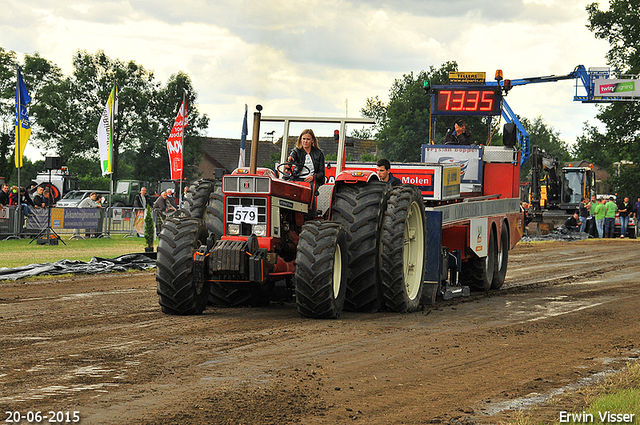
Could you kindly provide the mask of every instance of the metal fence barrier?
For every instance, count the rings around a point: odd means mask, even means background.
[[[119,235],[125,237],[133,237],[144,236],[144,221],[146,210],[141,208],[125,208],[121,207],[101,208],[63,208],[41,209],[31,208],[30,215],[25,215],[23,208],[19,206],[7,206],[0,209],[0,239],[34,238],[49,228],[61,237],[72,239],[91,237],[109,237]],[[164,220],[165,215],[156,210],[152,210],[152,216],[157,234]]]

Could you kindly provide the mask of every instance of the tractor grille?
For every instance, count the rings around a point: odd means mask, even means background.
[[[270,193],[270,178],[266,177],[248,176],[225,176],[223,180],[223,191],[226,192],[255,193]]]
[[[236,206],[249,207],[256,207],[258,212],[257,220],[259,224],[267,224],[267,198],[245,197],[238,197],[226,196],[226,204],[227,223],[233,222],[234,214]],[[242,223],[240,236],[250,236],[252,233],[252,225],[247,223]]]

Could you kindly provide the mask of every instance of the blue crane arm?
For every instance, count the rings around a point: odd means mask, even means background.
[[[576,86],[576,93],[574,97],[574,101],[590,102],[594,102],[594,79],[603,77],[608,79],[608,72],[603,73],[600,71],[588,72],[583,64],[575,67],[574,71],[568,74],[559,76],[553,75],[549,76],[531,77],[518,79],[494,81],[485,82],[487,86],[499,86],[505,88],[505,81],[508,81],[509,86],[507,90],[514,86],[526,85],[527,84],[553,82],[573,79],[580,80],[582,86],[586,92],[586,96],[577,94],[578,83]]]
[[[507,103],[505,98],[503,96],[502,103],[502,116],[507,123],[514,123],[518,131],[518,141],[521,148],[522,155],[521,156],[521,165],[529,159],[530,153],[530,136],[516,115]]]

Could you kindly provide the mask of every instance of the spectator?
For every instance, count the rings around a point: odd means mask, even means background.
[[[34,207],[34,204],[28,193],[24,187],[20,187],[20,203],[26,216],[30,216],[34,214],[33,213],[30,207]]]
[[[18,195],[17,186],[12,186],[10,190],[9,191],[9,197],[8,195],[9,200],[8,205],[18,205]]]
[[[166,190],[167,196],[167,200],[171,205],[174,209],[174,210],[177,209],[177,205],[173,194],[173,189],[169,188]]]
[[[618,209],[613,197],[610,197],[608,202],[606,202],[605,207],[606,209],[604,223],[604,227],[605,237],[609,238],[613,238],[613,236],[615,225],[615,221],[616,213]]]
[[[51,208],[55,207],[55,201],[51,192],[50,188],[44,188],[43,193],[45,208]]]
[[[565,228],[570,231],[578,231],[580,223],[578,213],[575,213],[567,219],[564,224]]]
[[[0,207],[4,207],[8,205],[9,205],[9,187],[7,184],[3,184],[1,189],[0,192]]]
[[[153,205],[153,209],[158,210],[165,214],[170,212],[172,211],[176,211],[176,208],[172,206],[168,200],[167,199],[167,192],[163,191]]]
[[[393,175],[390,171],[390,161],[384,158],[377,161],[377,168],[376,172],[381,182],[382,181],[387,182],[391,184],[391,186],[398,186],[402,184],[401,180]]]
[[[181,207],[184,207],[185,198],[189,188],[189,186],[185,186],[184,189],[181,201]]]
[[[638,197],[637,201],[634,205],[634,207],[633,211],[635,222],[635,237],[638,238],[639,236],[640,225],[639,221],[640,217],[640,197]]]
[[[98,195],[94,192],[92,192],[89,197],[88,197],[84,199],[78,204],[78,208],[102,208],[102,206],[98,201]]]
[[[580,230],[580,232],[585,232],[586,229],[588,232],[587,225],[590,216],[589,211],[589,201],[588,199],[583,197],[581,200],[579,208],[579,215],[581,223]]]
[[[618,208],[620,220],[620,238],[624,238],[626,234],[628,226],[630,216],[632,216],[633,212],[633,206],[630,201],[628,197],[625,197],[623,201]]]
[[[149,196],[147,195],[147,191],[146,187],[142,187],[139,194],[135,196],[133,204],[134,209],[135,208],[139,208],[146,209],[147,204],[151,204]]]
[[[595,216],[596,224],[598,232],[598,237],[603,239],[604,235],[604,220],[606,212],[605,202],[605,198],[600,198],[597,204],[595,211]]]
[[[596,211],[599,203],[596,199],[596,195],[592,195],[589,204],[590,216],[590,220],[589,222],[591,226],[591,231],[590,229],[589,234],[596,238],[599,237],[597,228],[596,215]]]
[[[84,199],[78,204],[78,208],[102,208],[102,206],[98,200],[98,195],[93,191],[89,196]],[[94,238],[97,236],[96,231],[100,229],[87,229],[86,237]],[[101,227],[99,224],[99,228]]]
[[[33,200],[34,207],[38,209],[46,207],[43,194],[44,190],[43,186],[38,186],[36,190],[36,195],[34,195]]]

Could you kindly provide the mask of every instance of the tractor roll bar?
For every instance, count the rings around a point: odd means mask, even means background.
[[[337,156],[337,173],[341,172],[344,157],[345,135],[345,128],[347,123],[366,124],[375,124],[375,120],[367,118],[350,118],[328,117],[303,117],[281,116],[262,116],[260,121],[271,122],[284,122],[284,131],[280,163],[286,162],[290,123],[295,122],[324,123],[339,123],[340,127],[339,142]]]

